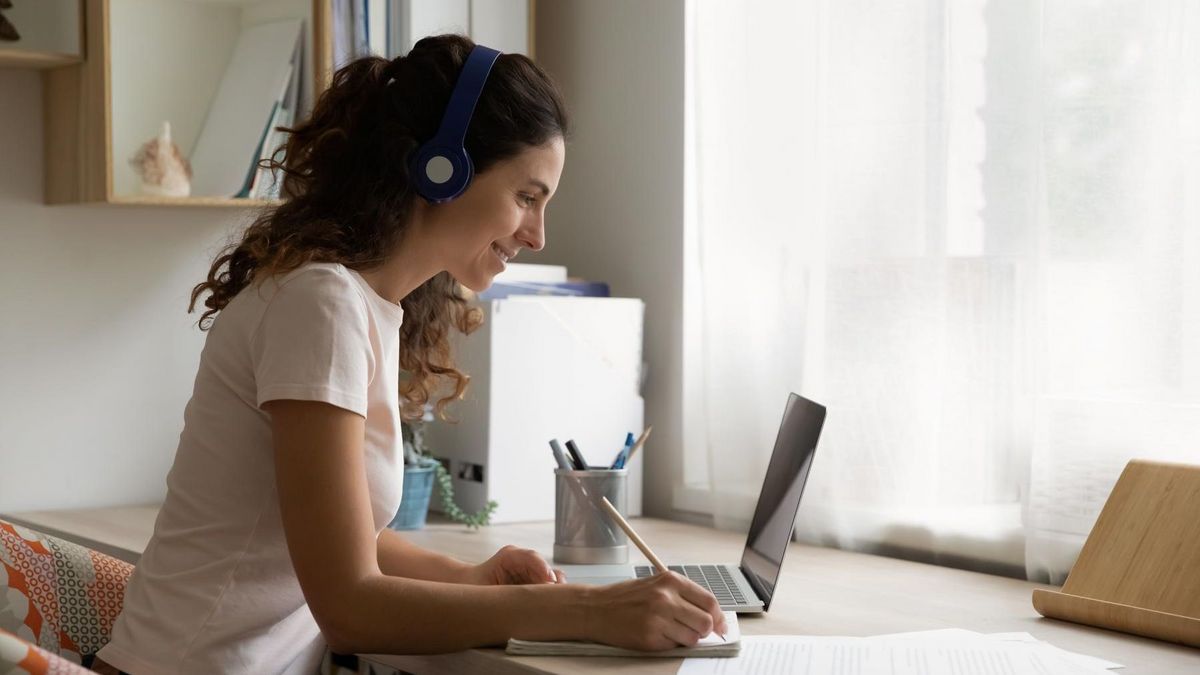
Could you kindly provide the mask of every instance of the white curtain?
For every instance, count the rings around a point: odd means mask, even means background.
[[[707,503],[720,527],[747,526],[789,390],[826,404],[830,410],[797,525],[801,539],[1061,582],[1127,459],[1141,457],[1200,463],[1200,4],[1189,0],[752,0],[734,3],[692,0],[687,7],[688,172],[685,418],[687,489],[708,491],[710,500],[676,499],[679,506]]]

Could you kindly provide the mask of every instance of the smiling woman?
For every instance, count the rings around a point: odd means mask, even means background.
[[[411,375],[404,392],[405,415],[415,420],[442,378],[454,380],[454,393],[438,402],[438,410],[463,393],[467,379],[450,364],[447,340],[451,326],[468,333],[478,325],[457,285],[476,289],[486,281],[464,261],[464,252],[489,253],[476,239],[486,237],[513,252],[520,247],[542,247],[542,233],[522,234],[528,242],[516,242],[517,228],[536,225],[497,210],[503,199],[541,214],[561,171],[568,122],[564,102],[547,75],[522,54],[504,54],[496,60],[479,97],[463,142],[477,176],[467,194],[445,204],[432,204],[417,197],[408,160],[423,141],[436,136],[456,75],[472,46],[466,38],[443,36],[423,40],[407,55],[390,61],[377,57],[362,58],[341,69],[307,121],[295,128],[274,165],[285,173],[284,204],[261,215],[239,242],[215,261],[208,279],[194,289],[193,306],[206,294],[202,326],[253,280],[287,273],[308,262],[337,262],[373,278],[401,279],[389,284],[388,295],[406,309],[400,352],[403,368]],[[527,181],[536,180],[542,188],[528,194]],[[540,206],[523,198],[539,194]],[[464,214],[479,218],[463,224]]]
[[[284,204],[263,213],[215,263],[192,294],[192,307],[203,301],[201,328],[209,331],[154,535],[137,565],[99,665],[134,673],[313,673],[326,648],[345,653],[431,653],[499,643],[507,639],[586,639],[648,650],[691,644],[725,622],[712,595],[679,575],[667,574],[601,588],[571,585],[532,550],[506,546],[485,562],[474,566],[416,547],[386,526],[401,503],[402,418],[415,419],[447,380],[453,390],[435,402],[437,413],[464,393],[469,378],[453,366],[448,343],[450,327],[468,333],[481,322],[459,287],[482,290],[524,249],[539,250],[545,245],[544,209],[556,190],[563,167],[567,121],[561,97],[545,73],[522,55],[499,55],[460,36],[421,39],[405,58],[362,58],[344,67],[271,164],[284,172]]]

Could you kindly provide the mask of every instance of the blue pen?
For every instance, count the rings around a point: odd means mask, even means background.
[[[634,438],[632,433],[628,433],[623,447],[618,454],[610,468],[613,469],[620,469],[624,468],[629,449],[634,443]]]

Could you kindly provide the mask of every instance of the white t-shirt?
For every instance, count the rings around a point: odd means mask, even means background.
[[[316,673],[326,645],[307,606],[288,554],[279,508],[269,415],[260,409],[267,400],[290,399],[326,402],[365,416],[365,463],[376,534],[386,527],[398,509],[404,478],[398,397],[399,331],[403,316],[401,307],[378,296],[357,273],[339,264],[308,264],[288,274],[242,290],[217,316],[206,340],[174,463],[167,477],[168,492],[152,537],[127,586],[123,609],[114,625],[111,642],[98,652],[101,659],[134,675]]]

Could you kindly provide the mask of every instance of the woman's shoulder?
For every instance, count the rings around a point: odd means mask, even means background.
[[[341,297],[363,302],[362,294],[349,269],[341,263],[329,262],[310,262],[302,265],[291,271],[265,279],[259,284],[269,300],[280,294],[288,296],[304,295],[326,297]]]
[[[256,315],[266,312],[276,314],[284,310],[302,313],[323,313],[316,310],[336,308],[341,313],[365,314],[367,310],[367,301],[349,269],[339,263],[313,262],[304,264],[288,272],[257,280],[241,292],[250,304],[245,307],[257,306]]]
[[[350,271],[344,264],[333,262],[308,262],[290,271],[272,278],[271,281],[278,287],[282,287],[295,284],[304,285],[328,286],[352,288],[354,284]]]

